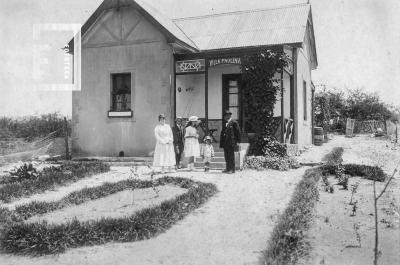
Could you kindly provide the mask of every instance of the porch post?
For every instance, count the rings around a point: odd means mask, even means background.
[[[209,133],[208,120],[208,75],[209,61],[207,57],[205,57],[205,92],[205,113],[206,131],[206,135],[210,134]]]
[[[284,143],[285,139],[284,135],[285,125],[284,108],[284,96],[283,79],[284,67],[282,67],[281,70],[281,115],[282,119],[281,124],[281,143]]]
[[[174,101],[173,108],[173,116],[174,122],[176,119],[176,106],[177,102],[176,97],[176,59],[174,55],[173,58],[173,91],[173,98],[174,96],[173,103]]]

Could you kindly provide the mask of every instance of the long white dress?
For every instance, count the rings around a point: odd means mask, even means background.
[[[186,128],[185,133],[185,140],[184,151],[185,157],[190,157],[194,156],[195,157],[199,157],[200,155],[200,146],[198,140],[198,133],[196,129],[194,127],[190,126]]]
[[[176,165],[175,153],[173,143],[173,136],[171,128],[167,123],[163,125],[157,125],[154,131],[156,139],[156,145],[154,154],[153,167],[171,167]]]

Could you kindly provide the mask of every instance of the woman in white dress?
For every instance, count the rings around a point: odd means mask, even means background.
[[[194,170],[194,161],[195,157],[199,157],[200,155],[200,149],[199,140],[198,142],[199,135],[197,131],[198,121],[198,117],[194,116],[190,116],[189,119],[187,126],[185,130],[185,137],[184,135],[185,140],[184,149],[185,157],[188,157],[189,159],[188,169],[191,171]]]
[[[170,126],[164,122],[166,122],[165,115],[161,114],[159,116],[159,124],[156,126],[154,131],[156,139],[156,145],[154,155],[153,167],[161,167],[161,172],[165,174],[165,167],[171,172],[172,167],[176,164],[174,147],[173,142],[173,134]]]

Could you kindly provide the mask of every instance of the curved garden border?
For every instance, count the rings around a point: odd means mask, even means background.
[[[217,188],[214,184],[198,182],[184,178],[163,177],[152,182],[146,181],[130,180],[112,184],[108,183],[102,186],[92,189],[92,193],[84,192],[88,196],[83,196],[77,202],[78,204],[91,199],[91,194],[96,193],[102,197],[129,188],[135,187],[140,188],[172,184],[189,190],[187,192],[173,199],[165,201],[159,205],[142,210],[129,217],[119,218],[103,218],[96,221],[80,222],[76,220],[64,224],[32,223],[19,222],[10,225],[5,228],[0,239],[0,246],[3,252],[26,255],[41,255],[61,253],[70,248],[98,245],[110,242],[131,242],[151,238],[165,231],[178,221],[203,204],[212,196],[217,193]],[[49,204],[41,205],[45,207],[32,208],[29,215],[51,211],[67,204],[61,201],[56,203],[54,208]],[[49,209],[48,211],[42,209]]]

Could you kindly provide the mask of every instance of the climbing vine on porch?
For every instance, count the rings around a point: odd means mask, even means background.
[[[273,126],[274,116],[274,107],[277,100],[277,96],[280,95],[280,75],[275,76],[283,67],[287,65],[287,58],[284,52],[280,51],[272,51],[268,49],[262,49],[253,54],[243,56],[241,59],[242,83],[243,99],[245,106],[245,114],[247,117],[247,124],[256,135],[253,140],[249,151],[251,155],[266,155],[266,153],[271,152],[282,156],[285,150],[276,147],[279,143],[274,136],[276,126]],[[268,149],[269,144],[273,146],[272,150]]]

